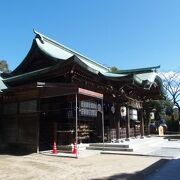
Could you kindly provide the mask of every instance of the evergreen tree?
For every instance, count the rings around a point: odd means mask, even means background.
[[[110,72],[113,73],[118,73],[119,69],[117,67],[113,66],[111,67],[110,68]]]
[[[10,72],[9,69],[7,61],[3,60],[0,60],[0,71],[3,72]]]

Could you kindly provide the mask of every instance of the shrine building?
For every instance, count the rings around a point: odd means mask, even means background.
[[[129,137],[138,136],[143,138],[144,134],[144,126],[145,120],[144,115],[145,111],[143,107],[144,102],[154,99],[162,98],[163,94],[162,82],[157,73],[159,66],[126,70],[119,70],[115,73],[111,72],[110,69],[59,43],[34,30],[35,36],[30,49],[26,56],[16,69],[9,73],[1,73],[2,81],[4,86],[1,90],[1,117],[0,122],[1,138],[4,144],[10,147],[14,145],[24,148],[29,151],[34,152],[51,149],[54,141],[59,145],[67,145],[76,141],[78,143],[87,143],[110,142],[114,140],[124,139],[128,140]]]

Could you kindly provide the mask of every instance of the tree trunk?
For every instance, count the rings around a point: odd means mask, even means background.
[[[180,122],[180,107],[178,107],[178,115],[179,119],[178,119]]]
[[[178,133],[180,130],[180,107],[178,107],[178,119],[179,117],[178,122]]]

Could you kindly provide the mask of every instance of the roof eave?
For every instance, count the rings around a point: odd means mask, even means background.
[[[117,71],[117,74],[137,74],[151,72],[156,72],[158,68],[159,70],[160,66],[160,65],[156,66],[155,66],[143,68],[133,69],[121,70]]]

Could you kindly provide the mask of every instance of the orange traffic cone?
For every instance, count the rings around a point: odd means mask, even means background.
[[[56,142],[54,142],[53,147],[53,151],[52,152],[53,154],[57,154],[57,149]]]
[[[72,153],[77,155],[77,146],[76,141],[73,145],[73,148]]]

